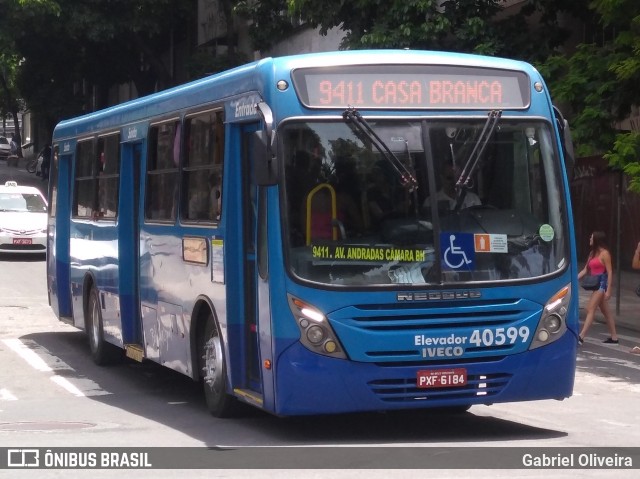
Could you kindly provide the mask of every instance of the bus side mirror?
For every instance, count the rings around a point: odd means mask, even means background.
[[[563,130],[563,136],[562,140],[563,144],[563,150],[565,158],[565,165],[569,181],[573,179],[574,170],[575,162],[575,156],[573,144],[572,136],[568,122],[565,119],[565,126]]]
[[[565,168],[569,182],[573,179],[575,160],[575,156],[571,132],[568,121],[563,116],[559,109],[554,104],[553,108],[554,114],[558,128],[560,132],[560,139],[565,162]]]
[[[255,131],[252,138],[255,175],[255,180],[257,185],[262,186],[269,186],[277,184],[278,177],[277,172],[278,171],[275,152],[272,149],[269,135],[264,131]]]

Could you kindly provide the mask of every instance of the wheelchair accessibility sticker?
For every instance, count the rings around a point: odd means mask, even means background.
[[[443,269],[452,270],[473,270],[475,262],[475,246],[473,234],[464,233],[440,232],[441,255],[442,265]]]

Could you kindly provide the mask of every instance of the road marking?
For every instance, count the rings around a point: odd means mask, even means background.
[[[10,391],[4,388],[0,389],[0,400],[8,401],[12,401],[17,400],[17,397],[13,395]]]
[[[2,341],[12,350],[22,358],[32,367],[38,371],[46,373],[52,373],[49,379],[56,384],[77,397],[81,397],[107,395],[111,393],[102,389],[97,383],[87,378],[79,377],[74,369],[34,341],[30,340],[24,341],[17,339],[3,339]],[[0,399],[5,399],[1,395]]]
[[[31,366],[35,369],[42,372],[48,372],[52,370],[44,361],[41,357],[37,355],[34,351],[28,348],[23,342],[18,339],[4,339],[3,342],[27,362]]]
[[[72,383],[62,376],[54,375],[50,379],[55,383],[62,387],[77,397],[86,397],[86,395],[75,386]]]

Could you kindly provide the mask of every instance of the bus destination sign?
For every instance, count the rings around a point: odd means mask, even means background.
[[[529,107],[530,89],[528,76],[523,72],[472,67],[448,66],[379,65],[375,66],[351,66],[324,68],[310,68],[296,69],[293,73],[293,80],[296,91],[302,103],[309,108],[344,108],[348,107],[384,109],[396,108],[425,109],[521,109]]]

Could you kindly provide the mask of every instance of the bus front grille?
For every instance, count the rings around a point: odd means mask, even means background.
[[[455,304],[428,305],[428,307],[400,308],[396,306],[391,307],[387,306],[376,310],[368,310],[355,307],[350,311],[352,315],[349,319],[356,328],[372,331],[394,331],[412,330],[418,328],[425,330],[444,328],[450,330],[460,327],[477,327],[498,326],[512,323],[535,311],[539,311],[540,306],[521,300],[495,303],[488,307],[486,304],[474,303],[469,303],[462,306]]]
[[[526,351],[535,331],[542,312],[541,305],[525,299],[513,299],[493,302],[472,301],[458,303],[448,302],[408,305],[351,306],[332,312],[328,317],[346,352],[352,360],[383,365],[387,364],[410,363],[434,364],[438,362],[453,364],[458,361],[481,362],[520,353]]]
[[[469,399],[491,397],[500,393],[507,385],[512,375],[504,373],[496,373],[484,375],[469,375],[465,386],[459,387],[424,389],[416,387],[416,378],[374,380],[367,383],[371,391],[381,400],[387,402],[410,402],[442,400]]]

